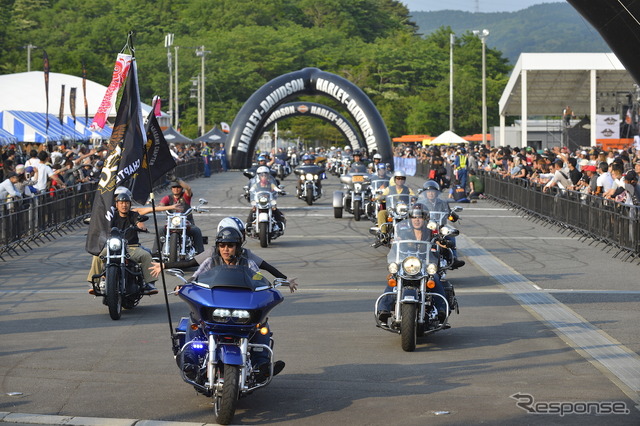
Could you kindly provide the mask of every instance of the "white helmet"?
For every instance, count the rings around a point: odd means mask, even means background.
[[[263,173],[270,174],[270,170],[268,167],[264,166],[257,167],[256,174],[261,174]]]
[[[219,223],[217,227],[217,233],[219,233],[222,229],[227,228],[233,228],[239,231],[243,238],[243,243],[245,239],[245,226],[242,220],[236,217],[224,217]]]
[[[382,156],[379,154],[377,153],[373,155],[373,159],[377,159],[382,160]]]
[[[402,177],[406,178],[406,173],[400,170],[396,170],[393,175],[395,179],[395,177]]]
[[[346,145],[344,148],[345,151],[350,150],[352,149],[350,145]]]

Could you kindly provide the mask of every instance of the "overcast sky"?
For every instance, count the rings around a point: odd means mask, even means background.
[[[477,7],[479,12],[511,12],[524,9],[536,4],[561,2],[557,0],[464,0],[400,0],[405,3],[410,11],[427,11],[450,10],[460,10],[470,12],[475,12]]]

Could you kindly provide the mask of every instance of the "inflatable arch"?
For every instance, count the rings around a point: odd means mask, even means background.
[[[283,119],[295,116],[310,116],[322,119],[333,125],[343,136],[349,145],[354,149],[361,149],[363,145],[357,131],[354,127],[345,117],[335,110],[331,108],[321,104],[309,102],[293,102],[279,106],[269,117],[266,121],[263,126],[266,129],[276,122]]]
[[[292,98],[302,95],[323,95],[335,99],[346,108],[360,132],[368,150],[377,150],[385,162],[393,164],[393,158],[391,142],[386,126],[371,100],[355,85],[342,77],[313,68],[306,68],[301,70],[279,76],[264,85],[249,98],[240,110],[234,120],[229,133],[227,145],[230,149],[230,163],[232,168],[240,169],[250,166],[257,141],[268,118],[279,106]]]

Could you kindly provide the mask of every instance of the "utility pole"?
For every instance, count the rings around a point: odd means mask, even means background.
[[[205,60],[206,54],[211,53],[210,51],[206,51],[203,44],[200,48],[196,49],[196,56],[201,57],[201,65],[200,88],[200,104],[201,117],[199,117],[199,123],[201,123],[199,134],[200,137],[206,132],[205,128],[206,124],[205,116]]]
[[[171,46],[172,48],[174,38],[174,34],[170,33],[165,36],[165,47],[167,50],[167,55],[169,75],[169,106],[170,122],[174,122],[174,114],[173,110],[174,106],[173,95],[173,72]]]
[[[487,116],[486,93],[486,39],[490,33],[486,28],[481,31],[477,30],[473,31],[473,34],[479,37],[481,41],[482,47],[482,136],[483,146],[486,146],[487,140],[486,136],[487,124]]]
[[[450,88],[449,101],[450,105],[449,106],[449,130],[453,132],[454,131],[453,116],[453,92],[454,88],[453,71],[453,51],[455,40],[455,36],[452,32],[450,35],[450,80],[449,84]]]
[[[174,75],[175,79],[174,86],[175,93],[174,100],[175,104],[173,107],[174,124],[174,128],[177,130],[179,126],[179,98],[178,75],[178,52],[179,46],[174,46],[175,54],[175,70]]]

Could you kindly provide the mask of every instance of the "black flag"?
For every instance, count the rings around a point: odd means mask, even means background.
[[[43,59],[44,77],[45,87],[46,109],[45,113],[46,127],[46,132],[48,136],[49,122],[49,76],[50,70],[49,59],[47,53],[43,49]]]
[[[91,254],[98,255],[104,246],[109,232],[111,219],[114,213],[113,201],[115,189],[137,173],[141,165],[144,147],[146,142],[143,128],[142,117],[135,59],[132,62],[131,72],[125,84],[124,91],[118,110],[112,134],[108,146],[109,151],[101,173],[101,178],[95,195],[85,249]]]
[[[176,163],[170,152],[169,146],[165,139],[152,107],[147,120],[146,129],[147,142],[145,148],[145,155],[141,167],[136,176],[131,190],[132,190],[133,199],[141,204],[145,204],[152,190],[152,185],[166,173],[176,167]]]

